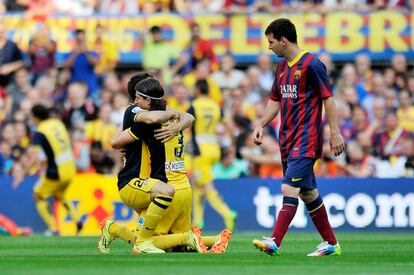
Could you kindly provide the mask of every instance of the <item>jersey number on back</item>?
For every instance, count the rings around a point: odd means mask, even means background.
[[[184,150],[183,151],[184,147],[184,143],[182,131],[180,131],[178,135],[178,143],[179,147],[175,147],[174,149],[174,153],[177,158],[181,158]]]
[[[61,151],[63,151],[67,150],[67,145],[64,139],[61,134],[61,132],[57,129],[54,130],[54,135],[59,144],[59,147]]]

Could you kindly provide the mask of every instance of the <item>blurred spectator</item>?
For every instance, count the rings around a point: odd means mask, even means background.
[[[258,176],[262,178],[279,178],[283,176],[283,171],[281,161],[279,146],[276,140],[266,133],[263,138],[263,142],[261,147],[254,146],[251,141],[251,137],[249,136],[245,144],[249,146],[242,147],[240,152],[243,159],[250,161],[252,165],[257,166]]]
[[[272,65],[271,58],[269,55],[264,54],[260,54],[257,59],[257,66],[259,70],[259,83],[261,90],[265,91],[265,93],[269,93],[272,87],[273,83],[273,79],[274,73],[272,69]]]
[[[412,133],[408,132],[400,127],[399,128],[398,120],[397,116],[395,112],[390,111],[386,114],[385,119],[385,127],[384,131],[376,133],[373,139],[373,150],[374,156],[383,159],[387,159],[393,162],[393,157],[397,157],[405,154],[402,150],[402,140],[412,135]]]
[[[0,141],[0,175],[2,174],[6,175],[10,175],[10,172],[13,166],[14,161],[12,155],[12,147],[8,142],[4,141]]]
[[[226,0],[195,0],[197,1],[192,1],[191,10],[194,14],[213,13],[217,13],[221,11],[222,11],[225,1]]]
[[[399,126],[403,129],[414,133],[414,107],[410,99],[410,95],[407,90],[402,90],[399,94],[399,107],[397,110],[397,115],[399,123]]]
[[[88,91],[90,95],[96,98],[98,90],[98,83],[97,76],[93,68],[98,64],[99,60],[98,54],[94,51],[88,50],[86,43],[85,30],[78,29],[74,32],[75,36],[74,45],[72,51],[65,55],[63,67],[71,71],[71,82],[83,82],[87,83]]]
[[[34,85],[39,77],[43,75],[50,69],[55,66],[55,55],[57,47],[56,42],[51,39],[49,29],[47,25],[42,25],[39,29],[33,36],[29,43],[27,51],[31,61],[32,85]]]
[[[206,60],[205,60],[197,64],[196,68],[193,72],[186,74],[183,78],[183,83],[189,90],[191,95],[194,96],[194,91],[195,83],[199,80],[206,80],[208,84],[209,88],[209,97],[213,99],[216,103],[222,104],[222,96],[220,88],[216,82],[211,76],[210,69],[210,63]]]
[[[137,2],[138,1],[130,0],[101,0],[100,3],[99,8],[99,12],[106,15],[135,15],[139,13],[139,8]]]
[[[322,158],[315,162],[315,174],[319,176],[330,177],[335,177],[340,176],[343,174],[339,164],[341,163],[345,163],[345,158],[344,160],[343,153],[335,158],[333,157],[329,141],[330,133],[330,129],[327,123],[323,128],[323,134],[324,138],[323,141],[322,154]],[[346,138],[344,135],[344,137],[346,143]]]
[[[44,22],[47,18],[54,10],[54,6],[53,1],[49,0],[28,0],[27,10],[24,12],[23,17],[24,20],[33,20],[37,21]]]
[[[218,85],[222,89],[230,89],[238,87],[240,82],[245,76],[244,72],[239,70],[235,69],[235,61],[233,55],[226,53],[228,54],[223,55],[220,61],[220,69],[212,74],[212,78]]]
[[[411,100],[410,100],[414,105],[414,73],[409,73],[407,79],[407,89],[410,94]]]
[[[245,13],[250,11],[250,12],[255,10],[255,5],[257,1],[255,0],[225,0],[224,9],[226,12],[233,13]]]
[[[72,130],[80,127],[83,128],[85,124],[85,122],[93,120],[97,118],[98,108],[91,100],[87,99],[87,89],[86,84],[79,82],[74,82],[68,86],[68,100],[65,105],[64,121],[69,130]]]
[[[28,0],[4,0],[4,1],[7,11],[14,12],[21,12],[27,10],[28,6]]]
[[[398,106],[398,101],[396,93],[396,91],[392,89],[386,89],[383,94],[383,96],[385,99],[385,106],[386,110],[396,111],[396,110]]]
[[[186,73],[196,68],[199,63],[205,59],[209,60],[210,67],[209,69],[213,71],[218,68],[218,63],[216,55],[213,50],[213,44],[208,40],[201,38],[201,30],[198,24],[193,22],[190,26],[191,34],[190,38],[189,43],[184,52],[184,55],[180,58],[179,63],[184,66],[183,68],[183,72]]]
[[[110,174],[114,173],[113,169],[115,164],[114,160],[106,153],[102,147],[102,144],[98,141],[94,141],[96,142],[92,142],[90,150],[90,156],[91,162],[96,172],[100,174]]]
[[[107,90],[113,95],[122,91],[121,83],[116,73],[112,71],[113,72],[110,72],[106,73],[103,84],[103,86],[102,88]],[[102,99],[102,95],[101,93],[101,97]]]
[[[365,91],[370,92],[371,90],[371,84],[373,73],[371,69],[371,62],[370,57],[366,54],[358,54],[356,57],[355,61],[356,69],[358,77],[358,81],[365,89]]]
[[[403,73],[403,74],[407,73],[407,60],[404,54],[396,54],[392,57],[391,64],[391,65],[393,69],[396,73]]]
[[[97,74],[99,86],[102,86],[106,75],[114,70],[119,60],[119,55],[117,50],[115,46],[110,37],[108,37],[103,26],[98,23],[95,29],[95,33],[96,37],[93,44],[91,48],[99,55],[99,60],[95,67],[95,73]]]
[[[164,82],[169,83],[171,82],[170,76],[177,73],[179,69],[179,63],[175,63],[174,65],[170,66],[173,62],[178,56],[178,53],[171,42],[164,39],[162,35],[162,28],[156,25],[150,28],[149,31],[150,37],[146,37],[143,33],[141,33],[142,57],[142,65],[145,70],[156,70],[160,71],[162,76],[161,78]]]
[[[189,90],[182,84],[180,76],[173,78],[172,89],[172,94],[168,97],[167,102],[168,102],[168,106],[173,109],[181,112],[185,112],[189,109],[190,105]],[[178,83],[174,83],[174,81],[178,81]]]
[[[75,162],[76,167],[78,172],[89,172],[94,170],[92,166],[91,167],[90,152],[90,143],[86,138],[83,129],[76,129],[71,132],[71,138],[73,145],[73,151]]]
[[[33,88],[30,84],[28,71],[25,67],[21,67],[16,71],[15,76],[15,80],[8,85],[6,89],[8,95],[5,104],[5,109],[9,118],[11,118],[14,113],[18,111],[20,104],[27,96],[29,92]]]
[[[151,1],[145,0],[138,0],[141,6],[142,13],[146,14],[150,14],[160,12],[168,13],[172,9],[174,5],[178,1],[166,0],[149,0]],[[187,5],[189,5],[186,0],[180,0],[178,4],[180,5],[180,10],[184,11],[188,11]]]
[[[361,178],[371,177],[375,175],[375,160],[368,154],[363,151],[361,146],[355,141],[347,142],[346,152],[348,160],[346,164],[343,168],[346,172],[347,175],[352,177]]]
[[[340,77],[338,80],[335,92],[336,97],[340,98],[341,99],[343,97],[342,92],[343,94],[343,89],[350,86],[355,88],[358,94],[358,98],[362,101],[364,98],[367,92],[362,84],[358,82],[358,78],[355,66],[350,63],[346,63],[348,64],[345,64],[341,71]]]
[[[413,178],[414,176],[414,136],[410,136],[412,137],[407,137],[403,142],[403,151],[404,151],[407,158],[405,165],[406,171],[406,175],[404,176]]]
[[[222,148],[220,161],[215,164],[213,168],[213,173],[216,179],[235,179],[249,175],[248,174],[248,168],[246,160],[237,159],[236,157],[235,150],[232,146],[227,148]]]
[[[6,94],[4,90],[7,85],[11,82],[15,71],[24,65],[22,53],[18,47],[14,42],[7,39],[6,29],[2,20],[0,20],[0,98],[4,98]]]
[[[103,151],[110,151],[112,148],[110,142],[112,137],[115,133],[117,127],[111,122],[111,118],[112,106],[109,104],[102,104],[99,109],[98,119],[92,121],[88,121],[85,126],[85,135],[88,140],[92,142],[99,141],[102,145]]]
[[[111,121],[114,125],[118,126],[122,124],[124,112],[129,103],[129,99],[126,95],[121,93],[118,93],[113,96],[113,109],[111,113]]]
[[[381,97],[383,97],[385,92],[386,88],[384,81],[384,79],[380,73],[379,72],[375,72],[372,78],[372,83],[371,92],[366,95],[363,99],[361,98],[362,105],[368,112],[369,117],[372,118],[372,110],[373,104],[376,98]]]
[[[88,16],[93,14],[94,12],[96,2],[97,3],[99,3],[99,0],[53,0],[56,12],[60,14],[79,16]]]

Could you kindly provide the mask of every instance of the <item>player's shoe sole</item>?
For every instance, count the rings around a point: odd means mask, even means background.
[[[224,229],[217,238],[215,243],[211,248],[209,252],[218,254],[225,253],[232,234],[230,230],[226,229]]]
[[[199,253],[205,253],[209,250],[208,249],[205,245],[202,239],[202,230],[198,226],[192,225],[190,230],[189,233],[189,247],[196,250]]]
[[[269,240],[259,241],[261,240],[253,240],[252,242],[255,248],[256,248],[259,250],[264,252],[270,256],[280,255],[279,254],[279,250],[275,243],[270,243],[274,241],[269,238]]]

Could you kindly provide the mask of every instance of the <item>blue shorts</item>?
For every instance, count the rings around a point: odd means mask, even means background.
[[[310,158],[290,158],[286,162],[282,162],[283,170],[284,177],[283,182],[291,186],[296,187],[307,190],[311,190],[317,188],[316,181],[313,169],[316,159]]]

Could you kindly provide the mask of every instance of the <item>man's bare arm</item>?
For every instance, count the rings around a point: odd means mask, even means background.
[[[147,124],[159,124],[163,123],[168,120],[175,117],[177,114],[174,110],[170,109],[165,110],[167,111],[142,111],[136,114],[134,118],[134,121],[138,123],[139,122],[141,122]]]
[[[171,123],[169,126],[158,129],[154,131],[155,133],[155,138],[159,140],[162,140],[162,142],[165,142],[169,140],[173,137],[177,135],[179,132],[192,126],[195,120],[194,116],[188,113],[183,112],[179,112],[179,122],[177,123]]]
[[[124,130],[122,130],[122,125],[118,127],[114,135],[111,140],[111,145],[113,149],[121,149],[128,144],[136,140],[131,134],[128,129]]]
[[[344,150],[345,148],[344,142],[340,132],[337,119],[336,108],[334,100],[332,97],[329,97],[323,100],[323,101],[330,129],[330,144],[331,150],[335,155],[336,156],[340,155]]]
[[[265,108],[264,114],[263,115],[259,122],[259,125],[256,126],[253,132],[253,142],[257,145],[261,145],[263,138],[263,128],[266,126],[275,118],[279,111],[280,107],[280,102],[269,99],[269,100]]]

